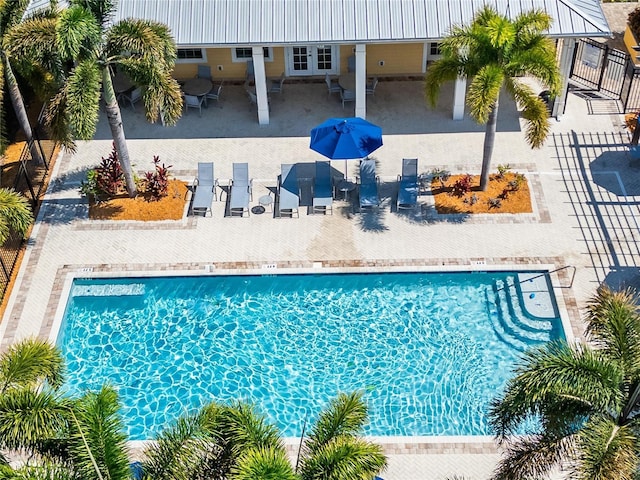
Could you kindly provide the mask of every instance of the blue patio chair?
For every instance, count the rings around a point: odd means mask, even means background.
[[[281,94],[283,90],[283,85],[285,81],[286,77],[284,72],[283,71],[281,75],[279,78],[270,80],[270,86],[268,92],[271,93],[277,93]]]
[[[213,162],[198,162],[198,173],[193,182],[194,195],[191,210],[193,214],[203,214],[205,217],[207,213],[212,213],[211,205],[214,199],[217,200],[216,186],[218,185],[218,181],[214,177],[214,166]]]
[[[328,92],[329,96],[333,93],[340,93],[342,89],[339,84],[338,80],[333,79],[332,80],[328,73],[329,72],[325,73],[325,83],[327,84]]]
[[[198,65],[197,68],[197,78],[203,78],[211,80],[212,78],[211,71],[211,67],[208,65]]]
[[[340,94],[343,108],[344,110],[345,103],[350,102],[354,102],[356,98],[355,92],[351,90],[343,89],[341,89]]]
[[[359,205],[361,210],[366,208],[379,207],[379,200],[378,189],[379,179],[376,175],[375,159],[363,159],[360,164],[359,187]]]
[[[232,217],[234,212],[239,212],[241,217],[245,214],[250,215],[249,208],[249,203],[252,198],[252,181],[249,177],[248,168],[248,163],[233,163],[233,177],[230,181],[230,195],[229,212]]]
[[[418,178],[418,158],[409,159],[405,158],[402,164],[402,174],[398,176],[399,187],[398,191],[397,204],[397,209],[408,208],[414,208],[417,204],[417,199],[419,187]]]
[[[292,217],[294,214],[299,218],[299,189],[296,168],[296,164],[281,164],[281,175],[279,176],[278,189],[278,217],[282,218],[284,212]]]
[[[312,213],[315,213],[317,209],[324,212],[328,211],[332,214],[333,190],[330,161],[316,161],[316,169],[313,188]]]

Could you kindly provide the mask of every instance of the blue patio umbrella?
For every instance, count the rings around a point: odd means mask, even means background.
[[[382,145],[382,129],[375,125],[359,117],[350,118],[332,118],[311,130],[310,148],[330,159],[335,160],[342,159],[346,160],[353,159],[360,159],[366,157]]]

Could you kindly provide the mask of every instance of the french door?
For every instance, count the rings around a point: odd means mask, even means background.
[[[334,74],[338,73],[339,65],[339,50],[337,46],[331,45],[321,45],[317,46],[296,46],[287,48],[287,63],[289,76],[300,76],[323,75],[326,73]]]

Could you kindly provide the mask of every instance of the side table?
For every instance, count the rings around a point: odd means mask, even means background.
[[[270,194],[269,195],[265,195],[261,196],[258,200],[260,206],[262,206],[265,210],[266,211],[267,206],[272,213],[273,209],[273,199]]]

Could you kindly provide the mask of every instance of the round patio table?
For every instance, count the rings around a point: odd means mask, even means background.
[[[185,94],[197,96],[201,96],[205,95],[211,91],[213,84],[210,79],[202,78],[194,78],[186,81],[182,88]]]
[[[348,73],[339,76],[338,81],[339,84],[343,89],[348,90],[355,91],[356,88],[355,83],[356,79],[355,78],[355,74],[353,73]]]

